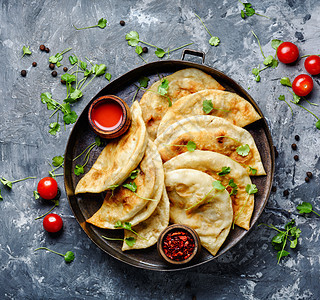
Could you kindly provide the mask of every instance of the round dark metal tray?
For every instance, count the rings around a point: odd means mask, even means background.
[[[144,250],[121,251],[122,242],[106,240],[101,235],[122,238],[123,232],[116,230],[103,230],[85,222],[101,207],[103,200],[103,194],[94,194],[74,195],[75,187],[82,176],[76,176],[73,171],[78,161],[72,160],[94,141],[95,135],[89,125],[87,117],[89,105],[98,97],[109,94],[115,95],[123,99],[131,106],[133,97],[137,90],[136,84],[139,78],[145,76],[150,78],[149,86],[154,82],[159,80],[159,76],[165,76],[185,68],[196,68],[210,75],[225,87],[227,91],[235,92],[250,102],[263,118],[246,127],[253,137],[260,153],[267,176],[252,177],[252,182],[257,185],[259,191],[255,196],[255,206],[251,221],[251,228],[256,222],[265,207],[271,189],[274,171],[274,153],[271,135],[266,122],[258,106],[248,93],[232,79],[221,72],[206,65],[183,60],[186,54],[201,56],[204,63],[204,53],[186,49],[183,53],[182,60],[171,60],[152,62],[132,70],[113,81],[100,91],[91,101],[82,112],[74,126],[67,143],[65,154],[65,163],[64,172],[65,188],[70,206],[77,220],[90,239],[105,252],[125,263],[141,268],[160,271],[171,271],[189,268],[208,262],[222,255],[241,240],[249,232],[238,227],[230,231],[229,235],[216,256],[212,256],[207,250],[203,249],[197,259],[193,261],[188,265],[176,266],[165,263],[157,253],[156,245]],[[89,162],[85,168],[85,174],[89,170],[104,147],[95,147],[91,153]],[[136,98],[138,100],[142,97],[143,91],[139,91]]]

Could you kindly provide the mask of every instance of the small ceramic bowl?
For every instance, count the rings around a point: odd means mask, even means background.
[[[105,95],[107,96],[102,96],[93,101],[89,108],[88,117],[89,123],[95,133],[101,137],[107,139],[112,139],[118,137],[123,134],[127,131],[131,123],[131,115],[130,110],[128,106],[125,101],[118,97],[113,95]]]
[[[175,224],[167,227],[160,235],[158,239],[157,245],[157,249],[160,256],[167,262],[171,264],[180,265],[189,263],[193,259],[200,253],[201,247],[200,239],[198,235],[195,230],[188,226],[185,225]],[[181,255],[184,257],[174,256],[173,254],[172,259],[170,256],[176,247],[177,246],[173,246],[171,250],[168,244],[170,240],[172,243],[172,238],[176,238],[181,239],[181,243],[185,247],[185,243],[187,240],[190,244],[190,238],[192,242],[193,240],[194,246],[193,250],[190,255],[190,253],[186,253],[184,247],[181,252],[184,253],[185,251],[185,255]],[[179,234],[183,231],[184,235]],[[184,237],[189,237],[188,240]],[[186,248],[188,249],[188,245]]]

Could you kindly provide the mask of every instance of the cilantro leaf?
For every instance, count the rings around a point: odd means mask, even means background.
[[[78,62],[78,58],[74,55],[70,56],[69,55],[69,60],[71,65],[73,65],[77,63]]]
[[[236,148],[236,152],[240,155],[244,157],[248,155],[250,151],[250,148],[248,144],[244,144],[246,145],[241,145]]]
[[[131,247],[136,243],[136,239],[133,237],[129,237],[125,238],[125,241],[128,246]]]
[[[211,100],[204,100],[203,103],[203,111],[207,114],[209,114],[213,109],[213,104]]]
[[[94,72],[97,77],[98,77],[105,74],[107,68],[105,64],[99,64],[101,65],[96,64],[94,68]]]
[[[111,80],[112,76],[110,73],[105,73],[105,77],[109,82]]]
[[[316,128],[320,130],[320,118],[315,124]]]
[[[278,99],[281,101],[285,101],[285,96],[283,95],[279,95]]]
[[[169,86],[169,82],[168,79],[162,79],[161,83],[158,87],[158,93],[162,96],[163,96],[167,95]]]
[[[73,252],[71,251],[67,251],[65,255],[64,256],[65,261],[68,263],[70,263],[74,260],[75,256]]]
[[[137,188],[137,186],[135,182],[131,182],[127,184],[124,184],[122,185],[123,187],[128,189],[133,192],[136,192]]]
[[[66,73],[61,76],[61,80],[65,81],[65,82],[70,84],[76,81],[76,76],[74,75],[68,74],[70,73]]]
[[[223,166],[221,171],[217,173],[219,176],[224,176],[230,173],[231,169],[230,167]]]
[[[253,68],[252,70],[252,74],[256,76],[259,75],[260,71],[258,68]]]
[[[80,67],[82,70],[86,70],[87,68],[87,63],[83,61],[80,61]]]
[[[64,157],[62,156],[54,156],[52,159],[52,165],[56,167],[57,167],[63,164],[64,160]]]
[[[8,180],[3,177],[1,179],[0,177],[0,181],[3,185],[8,187],[8,188],[12,189],[12,181]]]
[[[40,196],[38,192],[39,191],[33,191],[33,195],[35,199],[36,200],[40,198]]]
[[[256,175],[257,171],[257,169],[253,168],[250,166],[249,165],[249,169],[252,174],[252,175]]]
[[[138,169],[134,170],[130,173],[129,178],[133,180],[137,178],[137,177],[140,172],[140,171],[141,170]]]
[[[297,208],[300,214],[304,213],[308,213],[312,212],[319,216],[320,216],[320,214],[314,211],[312,206],[311,203],[305,202],[303,202],[297,206]]]
[[[292,84],[289,78],[288,77],[284,77],[280,79],[280,83],[285,86],[292,87]]]
[[[99,20],[97,26],[102,29],[106,27],[107,21],[106,19],[102,18],[100,19]]]
[[[143,50],[141,46],[139,45],[137,45],[135,49],[135,51],[139,56],[142,52],[143,54]]]
[[[122,222],[121,221],[117,221],[114,226],[114,228],[123,228]]]
[[[163,49],[159,48],[157,48],[155,52],[155,53],[157,57],[162,58],[166,53]]]
[[[285,250],[280,250],[282,251],[278,251],[277,255],[278,261],[283,257],[285,257],[289,255],[290,253],[289,252]]]
[[[299,102],[301,99],[302,98],[294,93],[293,94],[293,101],[292,102],[296,104],[299,103]]]
[[[196,143],[192,141],[188,141],[187,145],[185,146],[187,146],[187,150],[190,152],[194,152],[196,149]]]
[[[209,40],[209,44],[213,46],[218,46],[220,42],[220,39],[217,37],[212,36]]]
[[[223,185],[222,185],[221,181],[217,181],[219,180],[215,181],[212,183],[212,184],[214,188],[220,191],[222,191],[226,189],[227,188]]]
[[[78,165],[78,163],[75,167],[74,171],[75,175],[79,176],[80,174],[84,174],[84,167],[82,165]]]
[[[138,81],[140,85],[140,87],[146,88],[148,86],[148,82],[151,80],[147,77],[142,77],[138,79]]]
[[[125,37],[128,42],[129,45],[134,47],[137,46],[140,40],[139,41],[139,36],[138,32],[134,31],[130,31]]]
[[[96,136],[95,139],[95,143],[97,147],[98,145],[98,147],[102,145],[102,142],[99,136]]]
[[[247,16],[251,16],[255,14],[255,10],[253,9],[251,4],[249,3],[243,3],[245,10],[245,12]]]
[[[43,104],[47,104],[47,109],[50,110],[55,110],[57,106],[57,105],[56,101],[52,99],[52,95],[48,92],[44,92],[46,93],[41,93],[40,99],[41,97],[41,101]]]
[[[63,121],[64,119],[65,124],[72,124],[76,122],[78,116],[77,115],[75,111],[72,111],[69,113],[64,114]]]
[[[284,42],[278,39],[273,39],[271,42],[271,47],[276,50],[278,49],[276,48],[280,47],[278,46]]]
[[[230,179],[229,184],[228,182],[228,187],[229,185],[232,189],[230,193],[230,196],[235,195],[236,195],[238,191],[238,187],[236,183],[235,183],[233,179]]]
[[[258,190],[255,184],[248,184],[245,189],[248,194],[250,195],[258,192]]]
[[[263,63],[263,64],[267,66],[271,66],[273,60],[273,56],[271,55],[270,55],[266,57]]]
[[[131,230],[132,224],[129,222],[124,222],[122,226],[124,228],[122,229],[130,230],[131,232],[132,228]]]
[[[33,53],[29,50],[30,46],[26,47],[27,46],[23,46],[23,50],[22,48],[23,52],[22,58],[23,57],[26,55],[30,55]]]
[[[60,124],[57,122],[52,122],[51,124],[50,122],[49,128],[50,126],[49,133],[52,135],[56,135],[56,133],[60,131]]]
[[[275,69],[278,65],[279,64],[278,60],[277,60],[274,58],[273,58],[271,63],[270,66],[271,68]]]

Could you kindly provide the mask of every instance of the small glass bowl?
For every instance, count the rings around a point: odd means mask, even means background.
[[[178,224],[174,224],[167,227],[160,235],[157,242],[157,249],[160,256],[167,262],[171,264],[180,265],[189,263],[192,260],[199,254],[201,250],[201,246],[200,239],[196,231],[190,227],[185,225]],[[183,260],[175,260],[170,258],[165,254],[164,247],[164,242],[168,234],[176,232],[182,232],[180,231],[185,232],[191,236],[194,241],[194,249],[191,255],[187,258]]]
[[[112,139],[120,136],[124,134],[128,129],[131,123],[131,115],[130,110],[128,106],[125,101],[118,97],[113,95],[106,95],[100,97],[93,101],[89,108],[88,115],[89,124],[94,132],[101,137],[107,139]],[[123,115],[121,122],[114,128],[106,130],[99,128],[94,122],[92,116],[93,110],[100,105],[109,102],[113,102],[119,105],[121,108]]]

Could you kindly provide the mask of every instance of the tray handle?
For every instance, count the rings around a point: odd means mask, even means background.
[[[202,58],[202,64],[204,64],[205,58],[205,53],[201,51],[198,51],[190,49],[184,49],[182,53],[181,60],[184,60],[186,54],[187,54],[200,57]]]

